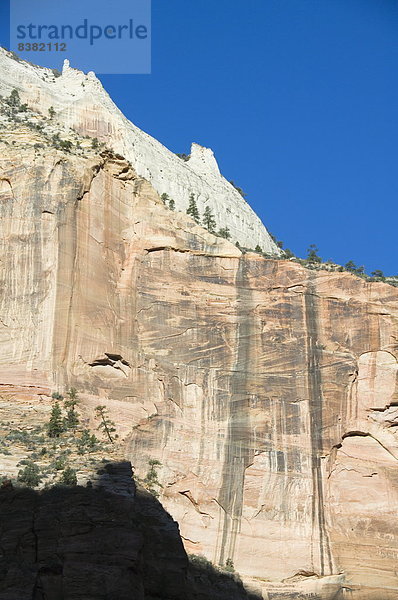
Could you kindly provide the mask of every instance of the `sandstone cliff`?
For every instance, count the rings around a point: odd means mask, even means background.
[[[87,149],[65,152],[46,146],[46,135],[21,126],[6,127],[0,143],[0,271],[2,293],[0,301],[0,385],[17,407],[21,397],[35,410],[41,402],[50,404],[50,393],[73,385],[80,390],[85,417],[93,423],[93,409],[101,400],[108,408],[117,425],[123,451],[142,477],[151,458],[161,461],[162,502],[179,524],[186,549],[221,564],[231,559],[238,571],[268,599],[304,598],[370,600],[396,600],[398,593],[396,566],[398,539],[395,512],[398,500],[397,459],[398,289],[382,283],[370,283],[347,273],[314,272],[288,260],[269,260],[252,253],[242,254],[233,244],[209,234],[183,213],[167,211],[153,186],[119,155]]]

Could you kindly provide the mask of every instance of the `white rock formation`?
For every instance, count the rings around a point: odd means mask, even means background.
[[[185,212],[190,194],[194,194],[201,214],[207,205],[211,207],[218,227],[229,227],[232,242],[238,241],[244,247],[254,248],[258,244],[266,253],[281,254],[261,221],[235,188],[221,175],[213,151],[192,143],[191,157],[186,163],[155,139],[142,131],[129,121],[115,105],[93,72],[86,74],[70,67],[66,59],[61,77],[56,76],[51,70],[26,63],[0,47],[0,94],[7,97],[13,88],[18,90],[22,101],[27,103],[30,108],[47,115],[49,107],[53,106],[56,112],[55,119],[84,135],[96,137],[127,158],[139,175],[149,180],[159,194],[166,193],[175,201],[176,210]]]

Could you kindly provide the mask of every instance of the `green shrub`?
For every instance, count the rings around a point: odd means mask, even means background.
[[[76,486],[77,484],[77,480],[76,471],[70,467],[69,466],[64,469],[64,470],[61,477],[60,482],[62,485],[69,486]]]
[[[190,159],[190,155],[188,155],[184,153],[176,153],[176,157],[177,156],[182,160],[186,162],[187,161]]]
[[[24,444],[26,444],[30,441],[30,437],[28,432],[24,430],[21,431],[17,430],[12,430],[7,434],[6,439],[6,440],[14,442],[20,442]]]
[[[61,455],[57,457],[56,457],[54,461],[50,464],[50,468],[57,471],[63,470],[65,468],[67,459],[65,455]]]
[[[61,140],[60,143],[60,149],[69,152],[72,148],[73,145],[71,141],[69,140]]]
[[[231,558],[227,558],[225,563],[225,567],[224,568],[226,571],[233,572],[235,571],[233,560]]]
[[[31,461],[27,461],[26,467],[18,472],[18,481],[24,484],[29,487],[36,487],[41,482],[42,478],[40,468],[36,464]]]

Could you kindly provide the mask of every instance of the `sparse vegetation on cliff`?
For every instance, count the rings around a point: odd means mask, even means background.
[[[13,89],[9,97],[4,98],[0,96],[0,124],[5,130],[6,134],[15,133],[15,125],[19,124],[32,130],[33,134],[39,134],[42,138],[42,143],[36,141],[37,135],[33,135],[30,144],[25,131],[22,131],[23,135],[18,140],[18,144],[24,144],[25,140],[29,145],[33,145],[38,152],[50,145],[56,149],[63,152],[72,153],[84,156],[90,151],[97,151],[101,149],[105,150],[105,145],[101,142],[88,136],[80,137],[76,132],[56,121],[56,112],[53,106],[49,107],[47,115],[36,112],[30,109],[27,104],[22,103],[20,97],[18,90]],[[7,139],[2,139],[4,143],[8,144]]]
[[[370,282],[384,282],[396,287],[398,287],[398,277],[386,277],[382,270],[375,270],[368,275],[365,270],[365,266],[357,266],[354,261],[350,260],[343,266],[336,263],[331,260],[323,261],[318,254],[318,249],[315,244],[311,244],[308,249],[306,259],[302,259],[296,256],[288,249],[284,249],[282,255],[278,256],[262,252],[260,247],[256,246],[255,251],[261,253],[266,259],[281,260],[290,259],[309,269],[333,271],[342,272],[346,271]],[[241,248],[244,253],[251,250],[247,248]],[[277,242],[280,248],[284,247],[282,242]],[[275,242],[276,240],[275,236],[271,236]],[[236,245],[240,247],[238,243]]]
[[[101,442],[86,426],[81,427],[80,422],[87,423],[88,419],[79,414],[79,397],[75,388],[70,388],[64,395],[58,391],[51,394],[52,406],[46,422],[42,420],[40,426],[37,422],[38,414],[46,415],[48,408],[40,411],[30,411],[29,402],[25,404],[27,410],[24,412],[20,403],[17,415],[12,422],[3,420],[0,424],[0,454],[8,456],[6,472],[0,473],[3,478],[15,485],[34,487],[50,487],[62,482],[63,485],[73,485],[73,478],[69,484],[64,479],[64,474],[71,476],[71,470],[76,474],[81,470],[86,471],[93,464],[97,464],[103,459],[107,460],[118,452],[114,445],[108,441]]]

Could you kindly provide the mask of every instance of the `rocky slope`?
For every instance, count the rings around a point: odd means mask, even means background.
[[[160,460],[161,501],[179,525],[186,549],[222,564],[232,560],[238,571],[267,598],[394,600],[398,597],[396,565],[398,538],[395,514],[398,498],[397,459],[398,289],[383,283],[371,283],[346,273],[309,270],[290,260],[268,260],[254,253],[243,253],[227,240],[213,236],[182,213],[166,209],[154,188],[121,156],[87,147],[83,138],[78,144],[69,128],[60,129],[62,136],[75,140],[70,153],[50,146],[51,122],[38,131],[27,124],[4,122],[0,145],[0,350],[0,382],[4,401],[18,406],[20,398],[33,412],[51,404],[50,393],[76,386],[81,394],[81,411],[88,424],[95,428],[94,407],[99,403],[106,405],[118,429],[121,449],[142,478],[151,459]]]

